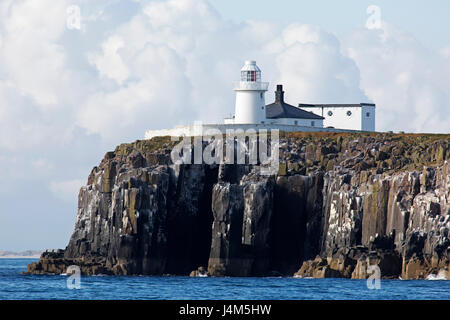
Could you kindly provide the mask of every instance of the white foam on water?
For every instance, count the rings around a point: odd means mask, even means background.
[[[433,274],[431,274],[427,276],[426,280],[432,280],[430,281],[437,280],[448,280],[446,276],[446,271],[442,269],[438,272],[438,274],[437,275]]]

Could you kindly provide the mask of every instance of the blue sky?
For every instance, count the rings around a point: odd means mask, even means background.
[[[243,1],[235,0],[212,0],[210,1],[222,16],[227,19],[231,19],[237,22],[248,19],[273,20],[284,24],[288,24],[300,21],[304,23],[318,25],[329,31],[341,36],[350,32],[355,28],[364,26],[367,18],[366,9],[371,5],[380,6],[382,19],[387,21],[409,32],[426,45],[436,48],[448,45],[450,41],[450,22],[448,18],[448,12],[450,12],[450,2],[445,0],[420,1],[402,0],[386,0],[382,1],[366,0],[352,0],[330,1],[325,0],[311,1],[300,0],[296,1],[282,0],[277,1],[265,0],[247,0]]]
[[[234,94],[231,83],[239,79],[239,71],[245,59],[255,59],[262,70],[263,81],[271,82],[265,100],[270,103],[276,83],[283,84],[288,103],[344,103],[375,102],[377,106],[376,129],[380,131],[394,131],[450,133],[450,21],[447,16],[450,11],[450,2],[442,0],[430,1],[367,1],[357,0],[331,1],[143,0],[1,0],[0,9],[0,250],[21,250],[65,247],[72,232],[77,211],[77,196],[79,188],[86,183],[89,172],[115,145],[143,138],[145,130],[165,128],[197,121],[220,122],[234,110]],[[375,28],[366,27],[369,5],[379,6],[381,19]],[[80,10],[79,20],[75,19],[73,5]]]

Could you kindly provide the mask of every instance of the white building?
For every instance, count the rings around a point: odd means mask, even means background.
[[[365,103],[358,104],[319,104],[315,105],[307,104],[299,104],[299,107],[305,110],[312,112],[325,118],[323,122],[324,127],[328,127],[361,131],[375,131],[375,111],[376,107],[375,104]]]
[[[157,136],[194,136],[201,135],[208,130],[213,129],[225,133],[228,129],[255,130],[264,129],[269,130],[276,129],[287,132],[300,131],[310,132],[315,131],[340,132],[359,131],[375,131],[375,104],[321,105],[301,104],[297,107],[284,102],[284,93],[282,85],[278,85],[275,94],[275,102],[265,106],[265,96],[269,83],[261,81],[261,71],[254,61],[246,61],[244,66],[241,70],[240,81],[233,84],[233,88],[236,93],[235,116],[224,119],[224,124],[199,124],[180,126],[171,129],[149,130],[145,131],[145,140]]]
[[[236,92],[235,117],[224,119],[225,124],[266,124],[273,125],[277,124],[284,125],[301,126],[323,128],[323,117],[314,113],[305,111],[298,107],[285,103],[284,98],[284,92],[281,85],[277,85],[277,91],[275,91],[275,102],[265,106],[265,93],[268,87],[269,82],[261,82],[261,71],[254,61],[245,61],[245,64],[241,70],[241,80],[233,85]]]

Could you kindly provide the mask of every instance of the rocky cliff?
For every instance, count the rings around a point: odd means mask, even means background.
[[[175,274],[182,275],[207,273],[214,276],[239,276],[294,275],[302,277],[333,277],[366,278],[368,265],[378,264],[383,278],[417,279],[440,272],[450,279],[450,135],[291,133],[280,135],[280,166],[277,174],[270,176],[260,175],[259,165],[172,164],[170,156],[174,143],[167,137],[119,145],[113,152],[108,152],[98,167],[94,167],[85,186],[80,191],[75,229],[65,250],[43,253],[39,261],[28,266],[27,273],[64,273],[69,265],[78,265],[84,274]]]

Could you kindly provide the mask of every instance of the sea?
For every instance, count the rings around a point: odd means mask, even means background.
[[[368,285],[367,280],[333,279],[307,279],[280,277],[257,277],[245,278],[225,277],[221,278],[209,277],[159,276],[81,276],[78,283],[64,275],[24,275],[27,265],[37,259],[0,259],[0,300],[111,300],[134,300],[138,299],[153,300],[273,300],[407,300],[450,300],[450,281],[442,280],[380,280],[379,289],[373,281]]]

